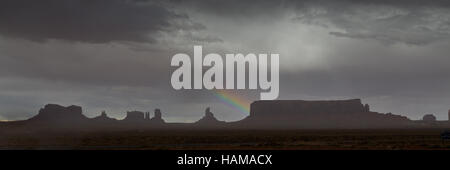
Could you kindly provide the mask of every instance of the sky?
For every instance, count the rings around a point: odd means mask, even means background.
[[[0,120],[20,120],[32,117],[47,103],[82,106],[84,114],[90,117],[98,116],[103,109],[112,117],[122,119],[128,110],[152,111],[156,108],[161,109],[164,119],[169,122],[192,122],[201,118],[208,106],[219,120],[236,121],[248,115],[222,101],[212,90],[174,90],[170,83],[171,74],[176,68],[170,66],[171,59],[177,52],[192,55],[194,45],[203,45],[203,54],[216,53],[223,55],[227,53],[276,53],[280,55],[280,93],[278,99],[329,100],[359,98],[370,105],[372,111],[405,115],[412,119],[419,119],[426,114],[434,114],[438,119],[447,120],[447,112],[450,108],[450,1],[387,0],[379,1],[329,1],[325,0],[311,1],[230,0],[224,1],[213,0],[171,1],[131,0],[44,0],[38,1],[16,0],[5,0],[0,2]],[[230,92],[246,101],[259,100],[259,90],[235,90]]]

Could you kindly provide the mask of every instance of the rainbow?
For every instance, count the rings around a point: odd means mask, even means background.
[[[214,95],[220,99],[222,101],[229,106],[234,108],[238,110],[242,113],[248,115],[250,111],[250,105],[251,101],[244,98],[236,94],[231,93],[231,91],[223,90],[216,89],[215,91],[214,89]]]

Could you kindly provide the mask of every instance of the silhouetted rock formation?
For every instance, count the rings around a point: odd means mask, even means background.
[[[448,121],[450,121],[450,110],[448,110]]]
[[[249,116],[242,120],[229,123],[217,120],[208,107],[205,111],[205,115],[201,119],[194,123],[166,123],[162,118],[162,114],[159,109],[155,109],[154,113],[154,117],[151,118],[149,112],[133,111],[127,113],[126,117],[122,120],[118,120],[111,118],[103,111],[99,116],[89,119],[82,114],[82,108],[78,106],[70,106],[66,107],[54,104],[49,104],[42,108],[36,116],[24,121],[4,122],[1,126],[16,127],[23,127],[26,131],[29,129],[38,129],[42,127],[48,127],[44,130],[74,129],[81,130],[103,130],[156,129],[162,129],[217,128],[228,128],[273,129],[280,128],[303,129],[338,128],[350,129],[373,128],[380,128],[437,127],[450,127],[449,121],[441,122],[437,121],[433,115],[426,115],[423,120],[416,121],[412,121],[403,116],[395,115],[391,113],[384,114],[370,111],[370,106],[367,104],[362,104],[360,99],[353,99],[351,100],[317,101],[287,100],[261,101],[256,101],[251,104],[251,111]]]
[[[132,112],[127,112],[127,114],[125,118],[122,120],[127,121],[144,121],[145,119],[145,117],[144,112],[138,111],[130,111]]]
[[[96,117],[92,118],[92,120],[101,121],[116,121],[116,119],[108,117],[105,111],[102,111],[101,115],[100,115]]]
[[[410,121],[406,117],[390,114],[383,114],[369,111],[370,109],[368,104],[364,105],[362,104],[360,99],[354,99],[350,100],[320,101],[285,100],[261,101],[252,102],[250,115],[241,122],[249,126],[256,127],[276,127],[299,128],[364,128],[387,127],[397,127],[409,125]]]
[[[251,104],[251,109],[250,116],[259,116],[257,117],[265,116],[269,116],[273,117],[275,114],[279,116],[289,116],[287,115],[295,116],[301,114],[308,114],[312,115],[317,114],[345,114],[354,113],[367,112],[367,110],[361,103],[361,99],[354,99],[350,100],[323,101],[314,101],[292,100],[285,100],[263,101],[256,101]]]
[[[83,115],[82,112],[82,108],[79,106],[71,105],[73,106],[64,107],[59,105],[53,104],[48,104],[43,107],[40,109],[38,114],[28,120],[33,121],[39,121],[46,122],[50,121],[55,122],[60,122],[64,123],[69,122],[78,122],[87,120],[88,118]]]
[[[432,114],[427,114],[423,116],[422,120],[427,123],[432,123],[436,122],[436,117]]]
[[[155,109],[154,113],[154,117],[150,119],[151,123],[162,124],[166,122],[162,119],[162,114],[160,110],[161,109]]]
[[[155,115],[152,119],[150,116],[150,112],[146,112],[136,111],[127,112],[127,116],[123,119],[123,122],[127,123],[129,125],[149,126],[152,125],[160,125],[165,124],[165,122],[162,118],[162,115],[160,109],[155,109]]]
[[[201,125],[219,125],[226,122],[222,121],[220,121],[215,118],[212,112],[211,112],[209,107],[207,108],[206,108],[205,112],[205,116],[201,118],[201,119],[196,122],[196,124]]]
[[[370,110],[370,106],[367,104],[364,105],[364,110],[365,112],[369,112]]]
[[[150,113],[149,112],[145,112],[144,119],[146,120],[150,120]]]

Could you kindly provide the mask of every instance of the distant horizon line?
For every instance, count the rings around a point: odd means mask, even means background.
[[[255,102],[260,101],[295,101],[316,102],[320,102],[341,101],[348,101],[357,100],[361,101],[361,99],[359,98],[352,98],[350,99],[341,99],[335,100],[337,99],[314,100],[288,99],[266,100],[255,100],[250,102],[250,105]],[[136,111],[145,113],[151,111],[142,111],[138,110],[134,109],[136,110],[126,110],[124,114],[122,112],[123,117],[111,116],[107,113],[106,113],[108,117],[113,118],[117,120],[124,120],[127,116],[126,112],[131,112]],[[27,118],[14,120],[10,119],[0,119],[0,122],[5,122],[24,121],[30,119],[39,114],[34,114]],[[180,122],[180,120],[176,121],[166,121],[166,123],[194,123],[199,120],[196,118],[198,120],[192,119],[194,120],[185,120]],[[436,117],[436,121],[450,121],[450,110],[448,110],[449,112],[449,118],[447,119],[438,119],[435,114],[429,113],[423,113],[422,117],[426,115],[432,115]],[[85,109],[82,109],[82,115],[90,119],[100,116],[103,113],[99,112],[101,113],[94,115],[86,115],[84,111],[83,110]],[[53,104],[66,107],[73,106],[80,106],[78,105],[70,104],[65,106],[65,105],[58,104],[54,103],[48,103],[43,105]],[[423,119],[412,119],[406,115],[400,114],[394,114],[397,115],[403,116],[405,117],[412,121],[420,121]],[[230,122],[234,122],[242,120],[243,119],[238,119],[236,120],[221,120],[228,123]],[[248,114],[244,118],[249,116],[251,111],[249,106],[249,110]],[[381,113],[383,114],[387,114],[389,113],[393,114],[395,113],[389,112],[385,113]],[[163,118],[169,118],[166,116],[160,116]],[[156,108],[155,106],[155,109],[159,109],[163,110],[160,108]],[[208,109],[209,106],[204,107]],[[42,110],[43,107],[38,108]],[[213,112],[215,117],[217,115]],[[105,112],[107,111],[103,110],[101,110]]]

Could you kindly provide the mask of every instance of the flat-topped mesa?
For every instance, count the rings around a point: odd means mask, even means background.
[[[127,111],[127,113],[126,117],[122,120],[127,121],[143,121],[145,117],[144,114],[144,112],[138,111]]]
[[[127,116],[123,119],[123,122],[130,125],[130,126],[134,125],[145,126],[150,125],[148,126],[155,125],[160,125],[165,124],[165,122],[162,118],[162,114],[160,110],[161,109],[155,109],[154,116],[155,117],[151,117],[150,115],[150,112],[132,111],[127,112]]]
[[[250,117],[261,116],[272,116],[275,114],[279,116],[285,115],[290,116],[301,114],[343,114],[354,113],[369,112],[369,107],[367,104],[365,105],[362,104],[360,99],[351,99],[349,100],[340,100],[318,101],[290,100],[278,100],[270,101],[266,100],[262,101],[256,101],[251,104],[251,108]]]
[[[392,127],[401,127],[408,126],[411,122],[408,118],[401,116],[390,114],[384,114],[370,111],[370,106],[367,104],[363,105],[360,99],[352,99],[348,100],[311,101],[297,100],[274,100],[270,101],[266,100],[262,101],[256,101],[251,104],[251,110],[250,115],[240,123],[248,126],[268,128],[272,127],[305,128],[369,128]]]
[[[80,106],[76,106],[74,105],[66,107],[55,104],[48,104],[39,110],[39,114],[29,119],[31,120],[48,121],[72,122],[76,121],[87,120],[87,116],[86,118],[82,113],[82,109]]]

